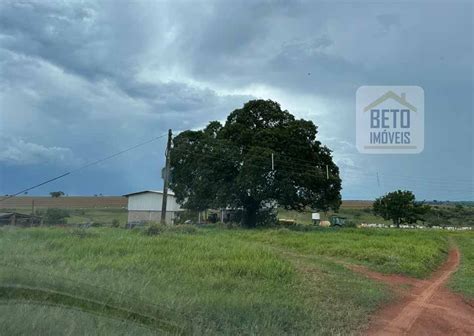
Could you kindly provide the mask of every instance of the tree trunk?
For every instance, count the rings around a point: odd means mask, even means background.
[[[396,225],[397,228],[400,228],[400,220],[396,219],[391,220],[393,221],[394,225]]]
[[[244,210],[242,218],[242,224],[244,227],[251,228],[255,228],[257,224],[257,218],[258,204],[253,201],[248,203],[244,206]]]

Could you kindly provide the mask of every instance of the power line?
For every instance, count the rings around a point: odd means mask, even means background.
[[[406,182],[410,182],[417,185],[421,184],[446,189],[453,189],[451,188],[472,190],[472,181],[461,182],[461,181],[446,179],[438,179],[437,181],[433,179],[422,177],[380,173],[376,172],[374,173],[357,170],[355,174],[370,177],[375,177],[380,188],[381,183],[380,178],[385,177],[391,179],[399,177]],[[292,170],[305,172],[317,170],[320,178],[326,175],[325,166],[309,160],[296,159],[288,155],[276,153],[273,154],[273,169],[277,170],[279,165]],[[183,152],[191,153],[203,158],[212,158],[216,160],[221,160],[225,162],[226,159],[221,157],[221,153],[201,152],[196,152],[190,149],[187,148],[179,150]],[[271,153],[268,157],[268,165],[265,165],[261,162],[263,157],[262,154],[252,154],[248,153],[244,155],[246,159],[250,159],[255,158],[259,163],[253,162],[245,161],[245,165],[261,165],[267,167],[272,167],[272,160]],[[339,176],[343,175],[344,171],[340,169]],[[298,162],[308,162],[305,164]],[[329,176],[334,175],[330,173]]]
[[[281,166],[298,174],[316,178],[322,178],[326,177],[326,173],[323,168],[315,165],[316,161],[311,165],[305,165],[292,162],[292,157],[281,155],[281,157],[286,157],[290,160],[285,160],[274,156],[274,160],[275,164],[274,169],[278,172],[278,166]],[[456,184],[452,183],[448,185],[443,185],[447,182],[441,181],[443,180],[437,182],[410,177],[416,181],[411,181],[412,185],[412,188],[420,189],[432,187],[438,190],[443,190],[449,192],[468,192],[472,191],[472,188],[465,184],[456,186]],[[259,168],[266,168],[271,169],[271,155],[268,156],[268,164],[263,163],[262,160],[264,156],[255,154],[248,154],[244,157],[248,160],[240,163],[244,166],[251,166]],[[220,155],[220,153],[202,152],[197,152],[187,148],[185,149],[180,149],[180,151],[187,153],[191,153],[201,158],[213,159],[228,164],[234,164],[238,162],[229,162],[227,158]],[[375,176],[377,179],[377,184],[381,187],[380,174],[372,174],[368,172],[362,172],[358,171],[357,173],[366,176]],[[248,161],[253,158],[257,159],[254,161]],[[330,177],[337,177],[330,173]],[[400,183],[394,184],[395,182],[391,185],[400,185]],[[388,176],[390,175],[382,174],[382,176]]]
[[[118,152],[112,154],[100,159],[84,164],[84,165],[55,177],[47,180],[40,183],[27,188],[13,194],[0,199],[0,203],[1,202],[19,195],[31,190],[32,190],[44,185],[72,174],[89,167],[103,162],[135,149],[155,141],[167,135],[167,133],[163,134],[127,148]]]
[[[422,180],[428,182],[440,182],[448,183],[451,185],[454,183],[464,184],[469,183],[473,183],[473,179],[466,178],[452,177],[447,176],[445,177],[440,176],[436,177],[420,176],[414,177],[416,176],[409,175],[389,174],[381,173],[379,174],[388,177],[411,178],[411,179]],[[291,165],[298,165],[303,167],[308,166],[313,166],[318,163],[311,160],[301,158],[282,153],[276,153],[280,157],[288,157],[291,161]],[[217,141],[228,147],[233,146],[238,148],[238,146],[231,144],[229,140],[219,139],[213,139],[213,141]],[[365,175],[372,176],[376,174],[375,172],[364,172]],[[265,147],[255,146],[259,148],[271,150]],[[334,157],[331,156],[334,162]],[[321,169],[325,169],[323,166]]]
[[[456,185],[463,187],[467,185],[472,185],[473,181],[472,179],[465,179],[454,177],[441,177],[413,176],[393,174],[380,173],[380,176],[391,178],[399,178],[412,180],[416,183],[421,183],[443,187],[444,186],[451,186]],[[288,155],[289,154],[276,153],[274,159],[275,163],[285,164],[286,163],[294,167],[299,167],[303,169],[314,169],[318,162],[299,158]],[[373,177],[377,175],[377,172],[362,171],[358,171],[359,174]],[[216,141],[220,142],[228,147],[233,145],[227,141],[220,139],[213,139]],[[244,155],[248,158],[253,157],[261,159],[263,155],[251,154],[248,153]],[[322,174],[325,174],[325,167],[321,166],[320,169]],[[200,156],[205,156],[210,153],[199,153]],[[283,158],[287,158],[291,163],[283,159]],[[189,148],[183,150],[190,152]],[[212,153],[214,155],[220,155],[217,153]]]

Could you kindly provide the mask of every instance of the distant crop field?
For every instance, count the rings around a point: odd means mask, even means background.
[[[368,208],[372,207],[373,201],[365,200],[343,200],[341,206],[342,209],[361,209]]]
[[[19,197],[14,197],[0,202],[0,209],[31,208],[33,201],[35,207],[73,208],[93,208],[116,207],[120,208],[128,206],[126,197],[118,196],[66,196],[55,198],[47,196],[21,196]],[[361,209],[371,207],[373,202],[364,200],[346,200],[342,202],[342,208],[349,209]]]
[[[35,196],[27,197],[14,197],[0,202],[0,209],[7,209],[30,208],[34,205],[35,208],[106,208],[108,207],[123,208],[127,206],[127,198],[120,196],[100,196],[96,197],[86,196],[70,196],[54,198],[52,197],[43,196],[33,197]]]

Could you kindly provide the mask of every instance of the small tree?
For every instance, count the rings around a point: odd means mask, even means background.
[[[373,205],[373,212],[387,220],[391,220],[398,227],[404,223],[409,223],[407,224],[415,223],[419,220],[424,220],[424,215],[430,211],[430,207],[422,202],[417,202],[415,199],[415,195],[410,191],[397,190],[376,199]]]
[[[56,198],[60,197],[64,195],[64,192],[60,191],[52,191],[54,192],[50,192],[51,197]]]
[[[70,215],[68,211],[64,209],[48,208],[50,209],[47,209],[44,216],[44,220],[46,224],[52,225],[65,224],[67,223],[67,218],[71,216]]]

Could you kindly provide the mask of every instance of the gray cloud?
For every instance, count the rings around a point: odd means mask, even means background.
[[[473,169],[468,155],[461,158],[456,146],[466,153],[473,152],[465,133],[472,122],[472,101],[468,98],[472,87],[472,3],[405,3],[253,2],[230,3],[225,1],[212,1],[191,5],[187,2],[110,2],[80,1],[76,2],[2,1],[0,8],[0,129],[6,140],[1,150],[3,180],[1,189],[15,189],[19,181],[28,179],[32,166],[24,165],[24,170],[9,171],[4,162],[56,162],[58,167],[66,162],[99,157],[164,132],[169,128],[176,130],[201,127],[211,120],[223,120],[228,113],[253,97],[273,98],[298,116],[314,120],[320,127],[320,138],[332,148],[345,177],[345,197],[370,197],[381,192],[370,177],[368,191],[360,192],[365,180],[363,172],[430,169],[436,161],[440,171],[433,171],[433,177],[449,172],[468,180]],[[354,143],[354,93],[359,85],[397,85],[404,84],[424,86],[427,98],[427,145],[424,155],[410,158],[386,159],[362,156],[349,144]],[[159,182],[154,173],[163,159],[157,144],[152,151],[144,149],[101,169],[91,171],[91,177],[106,182],[105,172],[124,181],[108,185],[112,192],[125,192]],[[445,112],[451,107],[455,108],[463,122],[459,124]],[[445,148],[446,158],[440,164],[436,148]],[[444,142],[436,135],[444,131],[450,132],[450,141]],[[461,162],[456,172],[443,162]],[[138,166],[133,162],[140,162],[140,172],[131,174]],[[20,147],[27,153],[21,157]]]
[[[20,138],[15,138],[0,136],[0,163],[13,166],[20,165],[37,165],[39,164],[69,166],[75,166],[81,162],[75,158],[73,153],[70,148],[54,147],[48,147],[38,144],[28,142]]]

